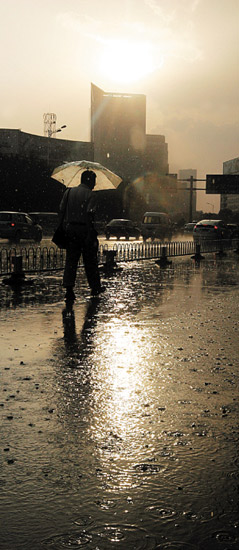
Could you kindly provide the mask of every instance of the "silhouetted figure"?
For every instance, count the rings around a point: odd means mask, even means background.
[[[75,297],[74,290],[77,268],[80,257],[82,253],[88,283],[91,289],[91,296],[97,296],[106,289],[101,286],[98,264],[98,244],[97,233],[94,227],[93,219],[92,200],[92,191],[95,186],[96,175],[93,171],[87,170],[82,173],[80,185],[71,189],[66,191],[60,205],[60,212],[64,212],[64,221],[68,242],[66,250],[66,259],[63,280],[63,285],[66,289],[66,300],[74,302]]]

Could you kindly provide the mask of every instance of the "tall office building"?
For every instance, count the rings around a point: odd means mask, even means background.
[[[120,175],[124,180],[131,180],[150,171],[155,171],[160,174],[164,174],[168,173],[168,150],[164,136],[152,135],[146,135],[146,96],[142,94],[131,94],[107,93],[102,90],[93,84],[91,84],[91,140],[94,145],[94,157],[95,161],[100,162]]]

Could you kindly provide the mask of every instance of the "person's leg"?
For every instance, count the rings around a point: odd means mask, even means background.
[[[96,241],[95,245],[88,246],[84,246],[82,251],[83,255],[83,259],[88,283],[92,291],[92,294],[99,294],[103,289],[101,285],[100,277],[98,265],[98,247],[97,245],[98,241]]]
[[[75,284],[76,275],[78,263],[81,252],[81,247],[77,246],[73,243],[69,242],[69,244],[66,250],[66,258],[64,271],[63,278],[63,286],[68,289],[69,288],[73,288]]]

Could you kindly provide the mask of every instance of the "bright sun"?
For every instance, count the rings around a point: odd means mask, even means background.
[[[122,40],[112,40],[107,43],[107,47],[103,52],[100,63],[100,69],[103,74],[116,82],[123,83],[129,83],[144,77],[155,69],[154,63],[153,62],[152,49],[149,43],[131,43],[130,41]]]

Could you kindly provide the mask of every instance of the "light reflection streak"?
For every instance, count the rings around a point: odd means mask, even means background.
[[[141,363],[141,358],[139,345],[140,337],[138,328],[134,327],[130,327],[129,323],[121,325],[112,323],[110,327],[108,341],[105,352],[110,360],[108,367],[108,373],[112,386],[111,415],[114,410],[114,416],[117,417],[118,423],[122,431],[126,432],[128,428],[124,420],[129,412],[135,407],[138,400],[136,393],[136,389],[141,389],[142,385],[142,369],[138,367]],[[139,372],[141,372],[141,376],[139,378]]]
[[[152,400],[152,379],[148,368],[147,357],[150,352],[150,338],[142,324],[132,325],[125,319],[115,318],[105,325],[103,334],[98,335],[98,351],[100,359],[100,366],[97,371],[97,381],[93,390],[97,414],[93,415],[90,429],[92,437],[96,440],[101,465],[103,469],[120,472],[114,480],[121,491],[135,482],[135,473],[133,469],[136,462],[142,460],[145,454],[145,431],[149,431],[147,426],[148,420],[145,416],[145,404]],[[155,435],[153,426],[151,426],[149,438],[152,442],[151,451]]]

